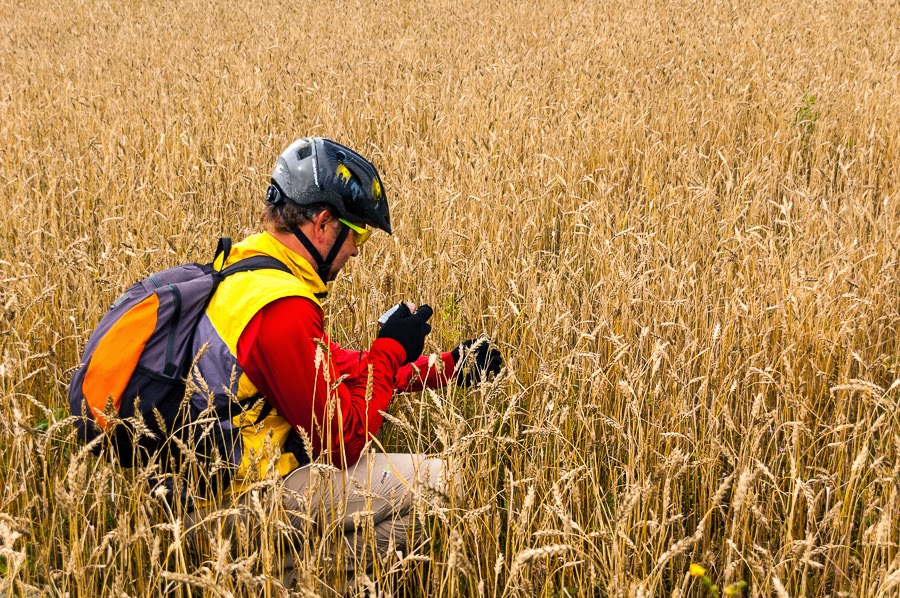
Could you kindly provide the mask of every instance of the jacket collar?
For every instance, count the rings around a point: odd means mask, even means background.
[[[267,232],[252,235],[234,246],[225,265],[229,266],[241,260],[257,255],[267,255],[279,260],[289,268],[294,276],[304,281],[316,296],[324,296],[328,291],[326,284],[322,281],[315,269],[306,259],[283,244]]]

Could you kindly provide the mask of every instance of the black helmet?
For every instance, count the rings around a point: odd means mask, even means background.
[[[297,139],[280,156],[272,175],[266,201],[275,206],[291,203],[300,206],[318,203],[323,203],[334,208],[341,217],[351,222],[377,228],[391,234],[389,210],[382,182],[375,167],[367,160],[352,150],[327,138],[314,137]]]

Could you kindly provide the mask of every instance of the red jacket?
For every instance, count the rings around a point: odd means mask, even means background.
[[[391,339],[376,339],[368,352],[347,350],[330,341],[324,330],[324,313],[312,301],[299,297],[286,297],[270,303],[254,316],[241,334],[237,349],[238,363],[250,380],[278,413],[293,426],[303,428],[312,440],[314,455],[330,452],[332,464],[349,466],[356,462],[368,438],[378,432],[383,420],[380,411],[387,411],[395,390],[412,391],[443,386],[452,374],[454,364],[450,352],[443,353],[433,369],[428,368],[429,356],[423,356],[415,362],[418,374],[411,364],[400,366],[406,355],[403,346]],[[331,385],[344,376],[333,395],[337,405],[330,422],[325,422],[329,396],[324,374],[327,366]],[[316,368],[317,339],[329,348],[328,357]],[[365,399],[369,365],[372,367],[372,394],[368,406]]]

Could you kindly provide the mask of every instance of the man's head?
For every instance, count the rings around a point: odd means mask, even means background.
[[[264,223],[271,232],[293,235],[313,258],[323,281],[332,280],[348,258],[358,254],[357,243],[369,236],[362,230],[372,227],[391,233],[389,209],[382,182],[374,166],[360,155],[346,147],[325,138],[303,138],[294,142],[282,153],[274,170],[266,199],[268,205],[263,217]]]
[[[316,250],[319,255],[330,255],[334,247],[336,251],[326,274],[320,267],[319,273],[324,282],[332,282],[349,259],[359,254],[359,248],[371,231],[366,229],[362,235],[351,228],[349,234],[342,234],[343,229],[350,228],[324,204],[314,206],[302,207],[289,205],[280,210],[271,205],[267,206],[262,219],[266,230],[286,245],[302,254],[309,253],[311,258],[316,259],[303,242],[297,238],[294,230],[300,231]]]

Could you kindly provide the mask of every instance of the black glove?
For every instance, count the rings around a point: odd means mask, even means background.
[[[427,305],[420,306],[415,313],[411,314],[408,306],[403,302],[397,310],[382,326],[378,334],[378,338],[390,338],[401,344],[406,352],[406,363],[414,362],[423,352],[425,338],[430,332],[432,328],[428,321],[433,314],[433,310]]]
[[[500,351],[491,345],[490,339],[484,338],[466,340],[450,352],[455,363],[455,380],[457,385],[468,386],[479,383],[486,379],[488,374],[498,375],[503,363]]]

